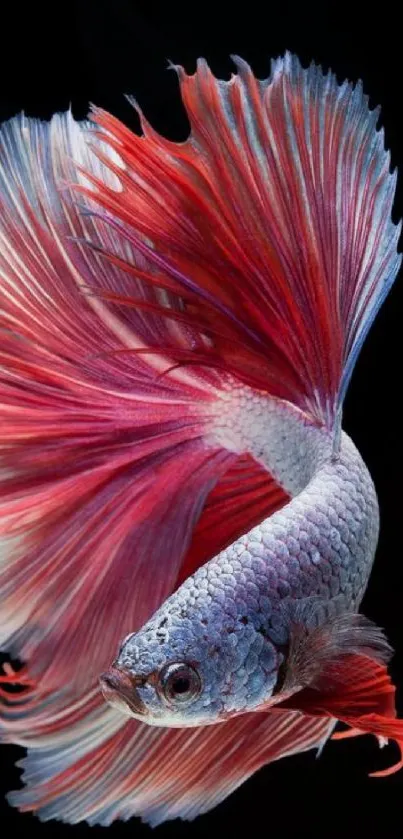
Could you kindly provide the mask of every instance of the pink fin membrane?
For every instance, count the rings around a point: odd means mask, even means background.
[[[17,806],[69,821],[107,822],[137,814],[155,823],[179,815],[189,818],[212,807],[266,761],[319,743],[329,729],[329,719],[304,718],[296,712],[241,718],[202,730],[161,732],[124,719],[102,703],[97,684],[123,637],[139,627],[186,576],[231,540],[286,502],[288,496],[244,452],[240,457],[215,443],[210,432],[230,377],[297,405],[314,421],[332,430],[361,343],[398,270],[397,229],[390,220],[395,181],[376,121],[359,86],[344,85],[288,56],[274,63],[271,78],[260,83],[246,64],[237,58],[238,73],[228,83],[216,80],[203,60],[192,77],[179,70],[182,97],[191,122],[189,141],[176,145],[159,136],[143,118],[144,137],[137,137],[107,113],[94,109],[94,124],[76,124],[70,114],[54,117],[49,124],[20,117],[3,126],[0,139],[0,306],[2,314],[0,352],[1,489],[0,646],[25,663],[18,700],[5,695],[14,676],[7,671],[0,688],[1,739],[28,746],[23,789],[11,798]]]

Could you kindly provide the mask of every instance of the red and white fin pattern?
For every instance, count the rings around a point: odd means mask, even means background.
[[[177,585],[197,520],[205,533],[203,559],[237,535],[260,515],[267,516],[289,498],[251,458],[241,458],[209,442],[210,410],[220,397],[221,377],[209,369],[176,369],[160,347],[192,346],[194,340],[189,328],[152,310],[153,305],[179,312],[179,301],[169,308],[169,293],[129,277],[120,267],[105,260],[100,250],[106,247],[142,266],[141,256],[88,212],[92,205],[78,206],[67,184],[86,182],[73,163],[73,158],[118,191],[120,183],[88,149],[88,139],[99,145],[88,124],[77,125],[69,114],[55,117],[49,125],[22,118],[3,126],[0,145],[1,218],[0,222],[1,324],[0,371],[1,460],[2,480],[0,487],[2,556],[0,571],[1,648],[26,663],[17,681],[29,690],[22,696],[7,693],[14,676],[7,671],[1,681],[0,729],[2,740],[26,744],[39,764],[43,758],[42,737],[50,738],[54,750],[71,735],[68,752],[74,761],[91,742],[91,720],[103,715],[105,705],[97,687],[99,674],[110,664],[123,637],[141,626]],[[210,535],[213,486],[232,468],[224,482],[221,510],[231,512],[231,491],[238,497],[240,481],[245,488],[244,515],[234,516],[227,534],[217,534],[216,546]],[[132,309],[102,298],[130,288],[142,296],[146,308]],[[190,549],[186,562],[194,567],[203,560]],[[69,728],[70,716],[79,721],[76,735]],[[124,727],[126,721],[117,716],[114,728]],[[123,164],[111,150],[111,159]],[[63,818],[62,800],[57,805]]]
[[[15,804],[72,822],[84,818],[105,823],[135,813],[155,822],[178,815],[189,817],[212,807],[264,762],[322,739],[330,722],[286,715],[283,741],[277,717],[255,715],[203,730],[160,732],[126,721],[104,706],[96,688],[99,673],[110,663],[120,639],[140,626],[186,575],[237,536],[287,501],[287,495],[246,454],[239,458],[210,439],[210,421],[229,376],[293,403],[331,431],[360,346],[398,268],[397,230],[389,219],[395,183],[376,123],[359,86],[341,85],[315,68],[303,71],[295,58],[274,62],[271,78],[259,83],[245,63],[237,59],[238,74],[228,82],[217,81],[202,60],[194,77],[179,70],[182,95],[192,127],[189,141],[177,145],[158,136],[143,117],[144,136],[137,137],[105,112],[94,109],[95,125],[76,125],[70,115],[56,116],[49,125],[20,117],[2,128],[0,140],[0,415],[1,517],[0,616],[2,648],[26,662],[21,681],[28,693],[7,697],[8,671],[1,687],[1,738],[28,746],[25,789],[13,795]],[[198,761],[185,779],[176,748],[189,760],[199,744]],[[220,772],[207,773],[208,760],[216,754]],[[221,514],[226,520],[223,529],[214,526]]]
[[[274,710],[268,713],[245,714],[221,724],[189,729],[168,729],[146,726],[133,720],[121,724],[121,714],[104,706],[95,708],[89,701],[86,706],[71,709],[53,733],[39,736],[37,743],[31,741],[29,755],[20,764],[24,769],[26,788],[11,795],[9,799],[23,811],[34,809],[42,820],[56,818],[72,823],[85,820],[92,824],[108,825],[116,819],[126,820],[135,815],[154,826],[164,821],[178,817],[189,820],[215,807],[261,767],[280,758],[314,748],[320,749],[329,737],[335,725],[334,721],[305,716],[296,711]],[[86,724],[83,728],[79,715],[85,715]]]
[[[157,134],[140,112],[144,135],[138,137],[108,113],[95,107],[93,118],[100,135],[126,164],[124,172],[97,152],[121,181],[123,189],[119,194],[95,178],[100,215],[132,246],[140,250],[152,270],[148,282],[170,289],[184,300],[182,310],[191,329],[198,325],[205,338],[189,353],[180,348],[173,355],[181,365],[201,362],[212,369],[227,370],[251,386],[292,402],[332,430],[359,351],[376,314],[395,279],[400,262],[397,247],[400,228],[390,219],[397,176],[390,174],[390,155],[385,151],[383,130],[376,131],[379,110],[370,111],[360,83],[339,85],[335,76],[313,65],[304,71],[296,58],[289,54],[273,63],[271,77],[259,82],[243,59],[234,58],[238,73],[227,82],[216,79],[204,60],[199,60],[194,76],[177,67],[182,97],[192,129],[188,141],[174,144]]]

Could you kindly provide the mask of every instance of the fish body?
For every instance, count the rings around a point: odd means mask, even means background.
[[[275,690],[293,622],[293,603],[306,603],[306,629],[314,629],[347,612],[357,612],[367,585],[378,539],[379,513],[376,492],[367,468],[350,438],[343,431],[338,456],[333,456],[331,438],[303,425],[297,447],[289,446],[287,437],[283,438],[284,457],[279,439],[287,424],[284,420],[284,406],[272,407],[269,444],[265,445],[254,433],[249,442],[250,450],[272,474],[276,458],[287,470],[283,477],[289,491],[292,486],[296,493],[285,506],[244,535],[202,566],[179,587],[140,631],[126,638],[116,661],[117,666],[139,680],[135,690],[142,709],[137,716],[158,725],[204,725],[236,713],[255,710],[271,698]],[[190,704],[167,702],[148,677],[161,671],[166,662],[194,662],[203,685],[200,695]],[[260,417],[265,418],[270,412],[246,392],[243,411],[251,415],[249,428],[256,432]],[[300,488],[307,475],[308,463],[310,477],[304,489]],[[113,701],[113,693],[106,688],[108,698]]]
[[[0,677],[0,738],[27,747],[22,788],[8,796],[11,804],[49,819],[105,825],[137,815],[153,825],[174,818],[192,819],[214,807],[263,765],[291,754],[324,747],[339,720],[348,726],[347,737],[369,732],[382,744],[391,739],[403,750],[403,722],[396,717],[393,685],[386,667],[392,652],[382,630],[360,613],[378,541],[379,513],[375,487],[359,452],[341,426],[343,402],[363,342],[398,273],[398,227],[390,220],[395,186],[376,111],[370,111],[360,84],[343,83],[314,65],[305,70],[293,55],[273,61],[270,77],[259,81],[244,60],[235,57],[236,72],[227,83],[216,79],[202,59],[192,77],[175,67],[192,131],[187,141],[176,145],[157,134],[140,111],[142,134],[138,137],[108,113],[94,107],[90,122],[76,123],[70,114],[57,115],[48,123],[18,117],[2,127],[0,136],[1,486],[0,645],[24,664],[17,673],[9,663]]]

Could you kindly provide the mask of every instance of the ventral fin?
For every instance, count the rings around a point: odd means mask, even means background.
[[[403,767],[403,720],[396,719],[395,688],[388,673],[386,663],[391,655],[391,649],[381,629],[361,615],[348,614],[310,632],[299,629],[298,624],[291,638],[282,690],[285,698],[279,703],[279,707],[292,708],[308,715],[337,719],[350,727],[351,731],[337,734],[335,738],[372,734],[376,736],[381,746],[390,739],[396,741],[401,753],[401,759],[392,767],[371,774],[380,776],[392,773]]]

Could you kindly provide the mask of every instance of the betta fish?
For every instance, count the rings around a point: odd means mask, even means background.
[[[270,77],[259,81],[244,60],[234,57],[236,71],[228,81],[217,80],[203,59],[192,76],[175,67],[191,130],[186,142],[176,143],[157,134],[133,99],[142,124],[139,135],[96,106],[87,121],[77,123],[70,113],[55,115],[49,123],[18,116],[2,126],[0,139],[1,469],[0,644],[10,659],[0,679],[0,740],[25,746],[23,788],[9,795],[10,804],[48,819],[107,825],[136,815],[153,825],[178,817],[189,820],[215,807],[259,768],[284,756],[322,747],[331,738],[371,733],[381,745],[393,740],[403,750],[403,722],[396,717],[394,687],[387,668],[392,651],[383,632],[359,611],[378,544],[379,517],[376,490],[361,456],[342,426],[343,403],[360,348],[399,271],[398,226],[391,220],[396,180],[378,123],[379,111],[370,109],[361,84],[344,83],[288,54],[272,63]]]

